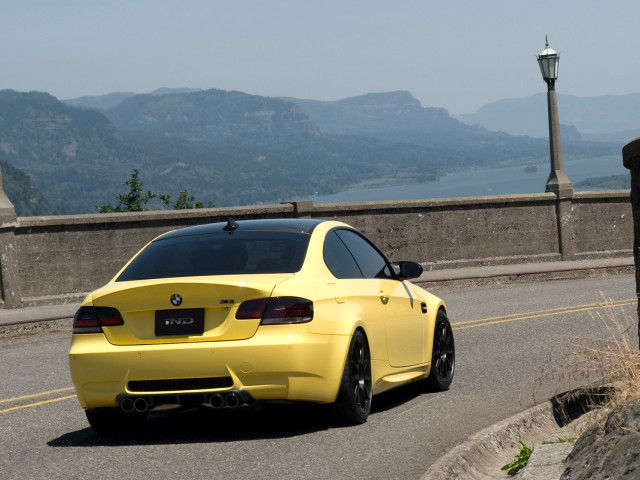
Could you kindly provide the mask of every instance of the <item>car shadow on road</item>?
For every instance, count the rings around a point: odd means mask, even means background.
[[[68,433],[48,442],[48,446],[57,447],[181,444],[215,442],[231,442],[296,436],[327,429],[332,426],[330,415],[325,406],[312,404],[279,404],[267,405],[257,411],[243,409],[231,410],[195,409],[179,411],[163,414],[150,414],[143,429],[137,432],[107,435],[97,433],[89,427]]]
[[[219,442],[231,442],[292,437],[346,426],[333,416],[332,406],[307,403],[285,403],[281,404],[268,404],[255,411],[247,409],[228,410],[200,409],[183,410],[164,414],[150,414],[143,429],[139,432],[108,435],[99,434],[89,427],[67,433],[46,443],[52,447],[80,447],[142,445],[185,444]],[[370,423],[375,415],[391,410],[416,398],[425,392],[420,385],[411,384],[401,388],[375,396],[373,400]]]
[[[431,393],[426,390],[423,382],[415,382],[395,389],[390,390],[375,396],[373,400],[371,413],[374,414],[389,411],[406,404],[423,395],[431,395]]]

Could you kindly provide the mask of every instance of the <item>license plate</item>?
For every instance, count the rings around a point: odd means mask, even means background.
[[[178,309],[176,310],[160,310],[155,312],[155,332],[156,336],[180,335],[202,335],[204,330],[204,309]]]

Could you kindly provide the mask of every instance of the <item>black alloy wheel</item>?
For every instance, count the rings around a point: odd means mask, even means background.
[[[437,391],[443,391],[448,389],[452,382],[455,368],[455,344],[452,329],[449,321],[446,315],[443,311],[439,311],[437,315],[434,333],[432,359],[430,373],[426,380],[429,389]]]
[[[360,424],[366,422],[371,409],[372,391],[371,362],[368,344],[362,332],[358,330],[353,335],[349,348],[336,405],[337,413],[347,424]]]

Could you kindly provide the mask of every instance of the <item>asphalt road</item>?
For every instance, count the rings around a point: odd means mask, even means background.
[[[92,432],[75,398],[67,367],[68,333],[50,333],[0,340],[0,477],[4,480],[30,478],[96,478],[107,479],[222,478],[226,479],[327,478],[419,478],[433,461],[471,434],[572,386],[565,380],[536,380],[552,367],[555,358],[582,337],[609,336],[603,320],[612,313],[624,322],[634,324],[632,336],[635,340],[635,285],[631,274],[588,279],[512,285],[432,290],[447,301],[456,339],[457,369],[451,390],[441,393],[425,393],[413,385],[374,397],[373,411],[366,425],[342,428],[327,419],[325,408],[309,405],[273,405],[256,412],[193,412],[149,417],[145,431],[134,437],[105,439]],[[603,299],[611,300],[617,307],[602,305]]]

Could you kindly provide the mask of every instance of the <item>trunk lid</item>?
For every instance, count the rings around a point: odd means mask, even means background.
[[[239,340],[251,338],[257,330],[260,320],[237,320],[234,315],[242,301],[259,298],[270,297],[275,285],[293,276],[292,274],[251,275],[251,281],[247,282],[247,275],[230,275],[215,277],[197,277],[145,280],[111,283],[93,293],[92,302],[94,306],[103,306],[117,308],[124,320],[124,325],[103,327],[104,334],[109,342],[116,345],[157,344]],[[179,295],[181,299],[179,305],[172,304],[173,295]]]

